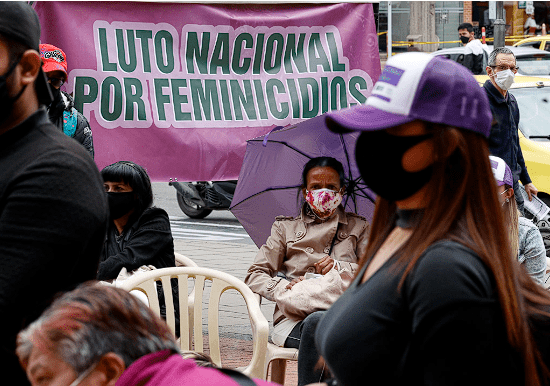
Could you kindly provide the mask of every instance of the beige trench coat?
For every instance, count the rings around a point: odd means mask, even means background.
[[[334,237],[336,237],[334,246],[331,255],[340,268],[354,273],[358,266],[358,260],[365,254],[369,232],[369,225],[365,218],[353,213],[345,212],[342,206],[338,207],[336,215],[326,221],[322,222],[309,213],[304,204],[301,215],[295,218],[282,216],[277,217],[272,227],[271,234],[256,256],[254,262],[248,270],[245,282],[254,292],[271,301],[277,301],[274,297],[275,288],[279,286],[285,286],[293,279],[303,275],[307,272],[315,272],[314,264],[328,254]],[[276,305],[274,315],[274,325],[283,320],[284,316]],[[276,276],[278,271],[283,273],[289,280]]]

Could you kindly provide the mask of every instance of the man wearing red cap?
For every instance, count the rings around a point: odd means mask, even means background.
[[[71,96],[65,92],[61,91],[60,88],[67,80],[67,63],[65,53],[59,48],[50,44],[40,44],[40,56],[43,62],[43,70],[46,75],[52,93],[54,98],[48,109],[48,115],[51,122],[69,136],[75,139],[84,146],[94,158],[94,153],[92,133],[87,120],[83,115],[74,108],[74,102]]]

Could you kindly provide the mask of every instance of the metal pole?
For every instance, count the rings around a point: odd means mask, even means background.
[[[496,4],[496,19],[494,22],[494,48],[505,47],[505,22],[503,19],[503,1],[497,1]]]
[[[390,59],[392,55],[392,6],[391,1],[388,1],[388,22],[387,43],[387,59]]]

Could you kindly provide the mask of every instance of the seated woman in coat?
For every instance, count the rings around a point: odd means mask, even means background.
[[[174,245],[168,215],[164,209],[152,207],[153,199],[152,187],[148,174],[141,166],[129,161],[120,161],[104,168],[101,172],[109,204],[110,218],[105,244],[98,271],[97,279],[106,281],[116,279],[123,267],[129,273],[143,266],[151,265],[156,268],[175,267]]]
[[[269,300],[278,302],[278,296],[304,279],[305,273],[327,274],[334,266],[341,275],[352,276],[357,268],[358,259],[364,254],[369,232],[369,224],[364,218],[354,213],[345,212],[341,202],[345,191],[344,180],[344,171],[341,163],[332,157],[319,157],[310,160],[304,167],[302,175],[302,194],[306,202],[302,206],[301,214],[297,218],[281,216],[277,217],[272,227],[271,235],[260,249],[244,280],[254,292]],[[314,312],[302,320],[295,315],[284,315],[279,303],[274,310],[272,341],[282,347],[299,348],[298,373],[298,385],[305,384],[319,380],[319,374],[312,372],[319,357],[311,339],[307,339],[304,334],[312,334],[322,312]]]

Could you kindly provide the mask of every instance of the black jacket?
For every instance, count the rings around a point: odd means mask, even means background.
[[[98,280],[107,280],[116,279],[122,268],[125,267],[129,273],[143,265],[152,265],[156,268],[175,267],[174,246],[168,215],[163,209],[153,207],[147,209],[129,228],[127,227],[119,237],[112,221],[109,226],[97,277]]]
[[[483,73],[483,58],[486,54],[482,44],[479,40],[474,39],[468,43],[465,47],[465,52],[464,57],[462,61],[462,65],[468,68],[474,75],[478,75]]]
[[[0,136],[0,260],[4,266],[0,273],[0,370],[9,385],[30,385],[15,355],[17,332],[39,316],[57,293],[71,290],[81,283],[95,278],[105,235],[108,217],[108,206],[103,187],[103,182],[96,165],[83,148],[58,130],[48,120],[46,110],[42,107],[23,122]]]
[[[61,91],[48,108],[48,116],[51,122],[63,132],[64,126],[63,112],[67,111],[71,112],[74,107],[74,102],[71,96],[65,92]],[[77,113],[77,122],[76,129],[72,137],[84,146],[94,159],[94,152],[92,132],[88,121],[81,113],[76,110],[73,111]]]
[[[464,54],[464,58],[462,64],[462,65],[469,69],[474,75],[478,75],[483,74],[483,54],[476,55],[472,54],[474,53]]]
[[[502,95],[488,79],[483,86],[489,98],[490,106],[493,116],[493,122],[488,142],[491,154],[501,158],[508,164],[514,177],[514,181],[520,180],[524,185],[531,182],[524,160],[519,141],[518,126],[520,117],[518,105],[514,96],[509,91],[504,99]]]

